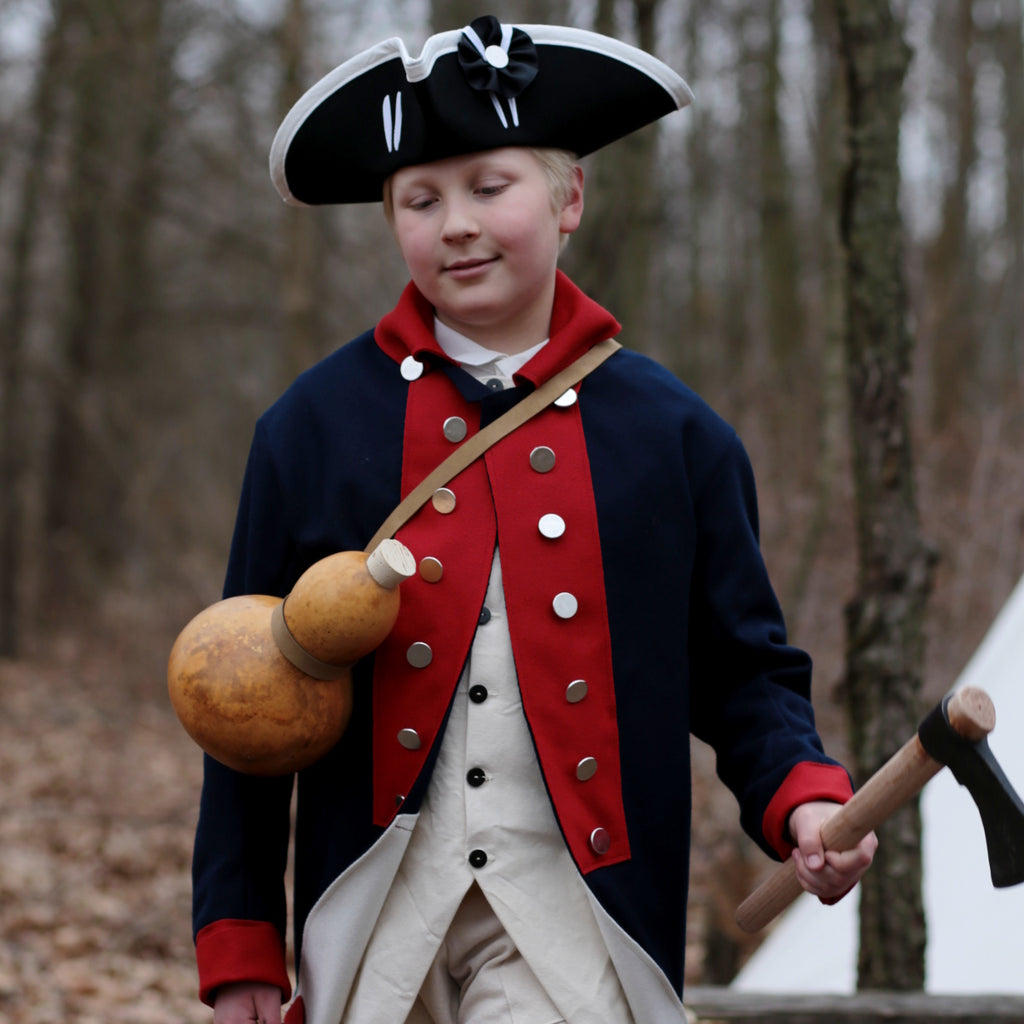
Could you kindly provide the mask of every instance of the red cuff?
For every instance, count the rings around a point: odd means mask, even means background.
[[[281,989],[283,1003],[291,997],[291,984],[286,965],[284,944],[279,932],[271,923],[246,920],[223,919],[211,923],[202,929],[196,937],[196,953],[200,983],[199,997],[205,1003],[212,1006],[218,988],[226,984],[245,981],[275,985]]]
[[[765,812],[762,827],[765,838],[783,861],[789,858],[794,846],[788,833],[787,824],[789,816],[794,809],[804,803],[815,800],[828,800],[843,804],[852,796],[853,790],[846,770],[837,765],[827,765],[814,762],[801,762],[793,767],[774,795]]]

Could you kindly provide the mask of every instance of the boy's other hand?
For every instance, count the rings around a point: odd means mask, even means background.
[[[797,806],[789,817],[789,829],[796,846],[793,853],[798,878],[803,888],[826,903],[835,903],[851,890],[870,867],[878,842],[874,832],[869,833],[852,849],[844,852],[823,850],[820,833],[822,823],[835,813],[840,805],[830,801],[813,801]]]
[[[226,985],[219,989],[214,1002],[214,1024],[281,1024],[281,991],[277,986],[258,983],[243,982]]]

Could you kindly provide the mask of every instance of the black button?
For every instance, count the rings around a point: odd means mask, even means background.
[[[474,767],[468,771],[466,778],[468,784],[473,787],[478,787],[483,785],[486,780],[486,775],[483,769],[479,767]]]
[[[471,701],[477,704],[482,704],[488,698],[488,692],[485,686],[478,684],[471,687],[469,691],[469,697]]]
[[[468,859],[471,866],[475,868],[482,868],[487,862],[487,855],[485,851],[478,849],[474,849],[469,855]]]
[[[504,390],[504,384],[500,379],[492,378],[485,382],[487,388],[492,391]]]
[[[489,622],[491,618],[491,611],[485,606],[481,609],[478,621],[478,625],[483,625]]]

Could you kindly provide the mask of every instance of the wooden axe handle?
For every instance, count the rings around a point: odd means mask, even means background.
[[[915,796],[943,766],[928,755],[916,734],[887,762],[831,817],[821,825],[821,838],[825,849],[842,851],[854,848],[865,835],[879,826],[898,809]],[[791,856],[737,908],[735,920],[743,931],[753,933],[764,927],[796,899],[803,891],[796,874],[795,862]],[[950,700],[947,709],[950,725],[969,742],[978,742],[994,728],[994,711],[989,696],[979,689],[971,687],[957,691]]]

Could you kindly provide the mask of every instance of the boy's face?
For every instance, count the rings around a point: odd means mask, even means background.
[[[511,353],[525,350],[548,337],[560,238],[578,227],[583,209],[582,172],[576,171],[576,186],[564,207],[556,208],[548,178],[535,156],[525,148],[509,147],[409,167],[396,172],[391,180],[394,233],[414,283],[434,307],[440,321],[492,350]]]

